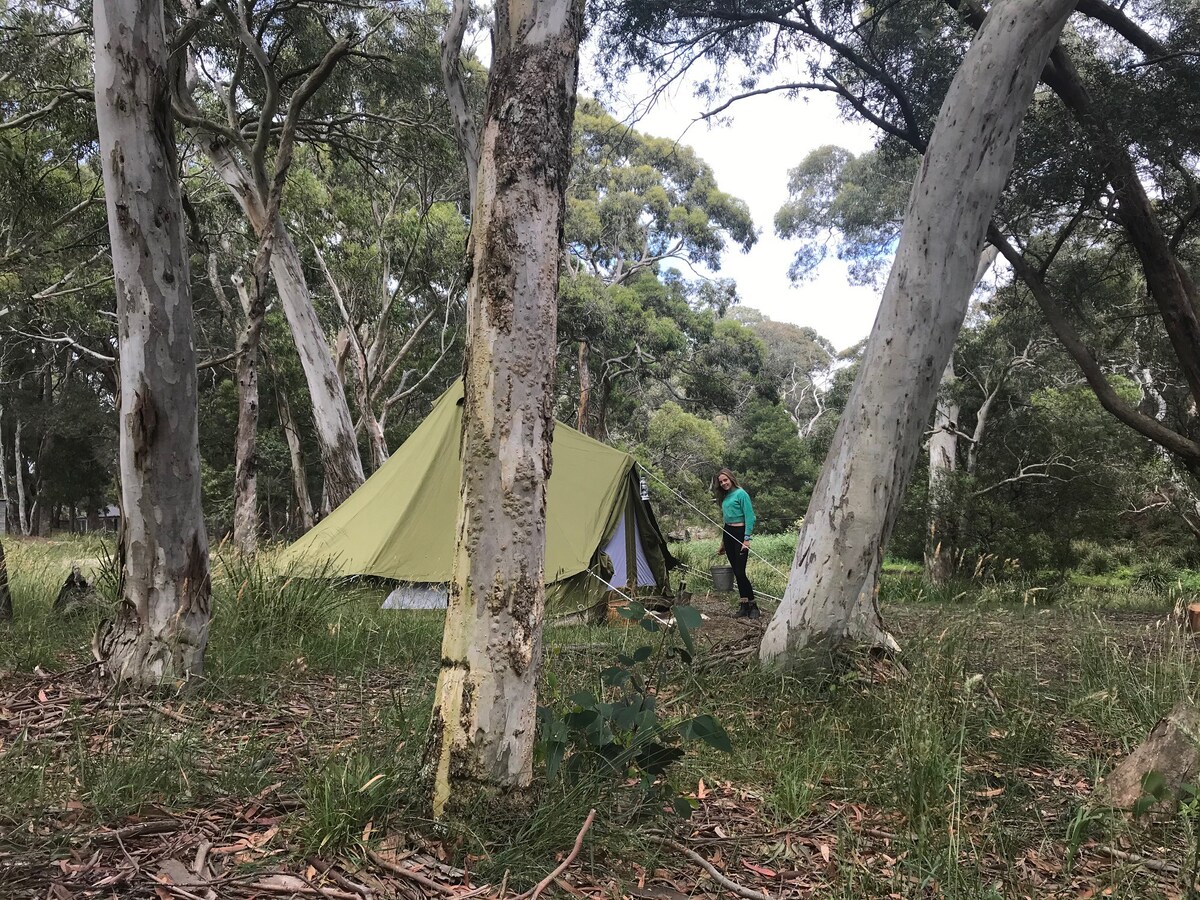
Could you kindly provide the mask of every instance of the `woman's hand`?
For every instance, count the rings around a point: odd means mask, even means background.
[[[750,540],[745,540],[742,544],[741,548],[743,552],[748,552],[750,548]]]
[[[721,556],[725,554],[725,550],[723,544],[718,546],[714,555],[717,556]]]

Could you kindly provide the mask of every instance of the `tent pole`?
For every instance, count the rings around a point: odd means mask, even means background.
[[[628,492],[625,506],[626,567],[627,570],[626,584],[629,595],[636,599],[638,592],[637,554],[637,536],[636,515],[633,503],[633,493]],[[634,477],[631,470],[629,482],[631,485]]]

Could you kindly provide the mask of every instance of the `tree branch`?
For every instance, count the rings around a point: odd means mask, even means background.
[[[1172,453],[1193,473],[1200,473],[1200,445],[1168,428],[1161,423],[1130,405],[1112,387],[1097,361],[1068,320],[1036,271],[993,223],[988,228],[988,239],[1012,265],[1014,270],[1030,290],[1059,341],[1076,362],[1101,405],[1119,420]]]
[[[479,131],[471,112],[461,71],[461,51],[469,14],[469,0],[454,0],[445,32],[441,41],[441,69],[448,96],[456,139],[466,164],[471,208],[473,212],[477,194],[477,176],[479,161]]]
[[[1123,11],[1099,0],[1079,0],[1076,10],[1082,14],[1106,25],[1142,52],[1148,57],[1164,58],[1169,55],[1166,48],[1131,19],[1127,17]]]

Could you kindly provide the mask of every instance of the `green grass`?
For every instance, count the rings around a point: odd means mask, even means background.
[[[697,744],[671,777],[682,792],[724,784],[757,819],[728,829],[824,835],[838,862],[820,896],[1004,897],[1030,893],[1020,861],[1030,854],[1082,871],[1117,897],[1159,897],[1159,889],[1131,867],[1098,866],[1090,842],[1126,841],[1129,848],[1166,848],[1181,861],[1191,838],[1183,824],[1149,827],[1094,808],[1088,789],[1177,701],[1194,698],[1200,668],[1195,647],[1173,626],[1155,624],[1187,597],[1188,572],[1172,586],[1134,582],[1128,570],[1043,584],[1017,577],[931,588],[912,563],[888,563],[880,596],[885,618],[903,646],[902,666],[870,663],[817,677],[766,672],[752,666],[726,666],[695,673],[669,661],[669,689],[659,697],[663,717],[711,714],[723,724],[735,747],[728,755]],[[442,615],[381,611],[384,587],[362,582],[271,578],[260,568],[222,557],[214,566],[214,613],[205,680],[188,695],[163,699],[186,723],[142,709],[136,713],[82,705],[66,715],[56,741],[19,733],[0,748],[0,823],[35,822],[51,808],[80,808],[86,827],[169,811],[242,806],[268,789],[293,799],[281,826],[288,858],[360,853],[364,832],[438,834],[454,859],[496,883],[508,871],[511,887],[525,889],[571,844],[589,807],[599,810],[588,844],[589,865],[619,869],[631,860],[651,868],[659,862],[644,829],[672,827],[676,820],[617,779],[537,782],[531,799],[511,808],[486,795],[438,830],[427,823],[419,784],[441,638]],[[98,556],[94,543],[7,540],[17,620],[0,635],[0,664],[5,692],[31,686],[35,669],[59,673],[85,664],[99,608],[61,623],[49,607],[73,560]],[[598,691],[601,670],[656,638],[635,627],[575,627],[549,630],[542,700],[560,706],[579,690]],[[764,591],[781,596],[795,536],[756,539],[751,574]],[[812,864],[792,846],[755,838],[727,851],[779,869]],[[0,838],[0,848],[30,849],[57,838],[13,828]],[[677,551],[691,566],[707,569],[715,542],[698,542]],[[895,834],[884,866],[866,825]]]

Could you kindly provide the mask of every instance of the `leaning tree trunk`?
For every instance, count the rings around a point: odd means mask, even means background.
[[[764,664],[790,664],[849,645],[897,647],[883,627],[877,604],[877,589],[885,544],[892,530],[937,393],[938,385],[964,318],[988,222],[1011,167],[1016,137],[1037,79],[1076,0],[997,0],[955,75],[940,112],[911,195],[899,247],[857,378],[816,486],[799,540],[783,602],[766,630],[759,654]]]
[[[282,223],[277,221],[271,264],[271,270],[306,378],[312,402],[315,428],[321,454],[327,502],[332,510],[360,486],[365,478],[350,412],[344,388],[312,302],[299,253]]]
[[[103,623],[93,645],[105,673],[116,680],[149,685],[202,673],[210,616],[210,585],[207,537],[202,514],[197,412],[197,382],[189,267],[172,126],[162,5],[158,0],[97,0],[94,6],[95,98],[117,304],[120,380],[119,460],[123,525],[120,546],[120,607],[115,621]]]
[[[235,277],[235,285],[243,310],[245,321],[237,346],[238,423],[236,432],[233,543],[237,551],[246,556],[253,556],[257,551],[259,524],[257,489],[257,440],[260,408],[258,370],[259,347],[265,315],[264,284],[258,278],[252,295],[240,277]]]
[[[6,561],[2,542],[0,542],[0,621],[13,621],[13,607],[9,583]]]
[[[305,376],[312,405],[314,426],[321,453],[324,478],[331,507],[341,504],[365,479],[344,387],[311,298],[300,255],[283,222],[276,214],[270,256],[270,270]],[[208,157],[219,177],[239,204],[260,241],[268,225],[268,203],[220,138],[198,131],[198,142]]]
[[[506,0],[495,5],[494,51],[483,130],[472,229],[473,272],[469,294],[462,456],[463,466],[455,558],[430,738],[434,814],[441,817],[450,799],[470,784],[519,789],[531,783],[536,702],[544,601],[545,491],[550,472],[558,273],[584,0]]]

